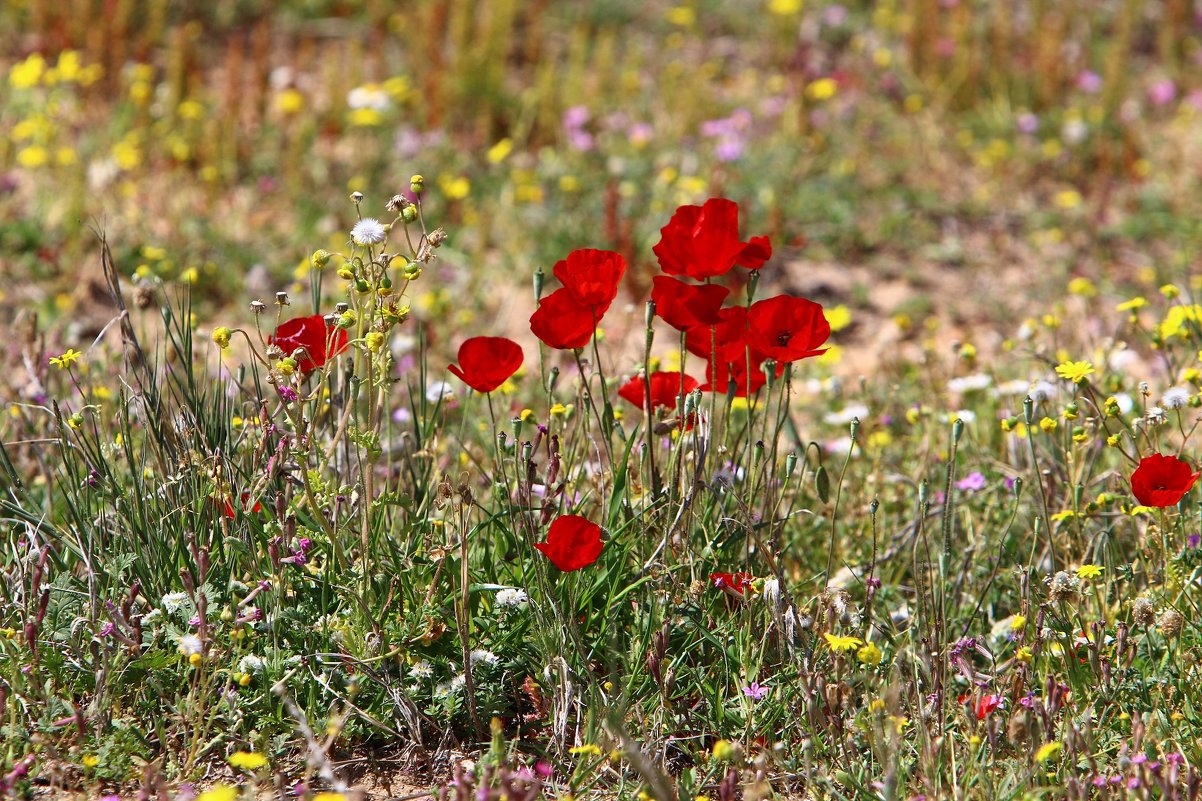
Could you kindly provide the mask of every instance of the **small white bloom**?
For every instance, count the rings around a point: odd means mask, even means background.
[[[1004,396],[1018,396],[1028,394],[1030,389],[1030,382],[1022,379],[1017,379],[997,385],[997,394]]]
[[[354,243],[363,246],[378,244],[385,239],[384,225],[374,218],[365,218],[358,221],[351,230],[350,235]]]
[[[161,600],[161,605],[168,616],[177,614],[189,600],[187,594],[182,592],[166,594]]]
[[[458,691],[464,687],[466,683],[466,675],[461,673],[452,678],[449,684],[449,691],[452,692]]]
[[[180,653],[187,657],[194,655],[201,654],[203,649],[203,643],[197,635],[189,634],[180,638],[179,643],[179,649]]]
[[[495,597],[495,602],[498,607],[512,607],[528,601],[528,594],[523,589],[517,588],[505,588],[498,591]]]
[[[951,392],[961,394],[969,392],[984,390],[992,384],[992,377],[987,374],[981,373],[954,378],[948,381],[947,389]]]
[[[495,664],[499,661],[499,657],[494,653],[485,649],[475,649],[470,652],[469,661],[472,666],[482,663],[491,665]]]
[[[1114,396],[1118,404],[1119,411],[1124,415],[1130,413],[1134,408],[1134,399],[1128,393],[1119,393]]]
[[[1173,387],[1165,391],[1161,405],[1167,409],[1179,409],[1185,407],[1188,403],[1191,396],[1189,389],[1181,387]]]
[[[867,418],[869,411],[868,406],[861,404],[848,404],[841,411],[831,412],[824,416],[823,422],[829,425],[842,426],[848,425],[855,419],[863,420]]]
[[[251,654],[247,654],[241,658],[238,664],[238,670],[243,673],[258,673],[262,672],[265,666],[265,662],[261,657]]]
[[[450,383],[443,381],[435,381],[429,385],[426,391],[426,400],[431,403],[436,403],[442,400],[453,398],[455,393],[455,388]]]
[[[372,84],[368,84],[352,88],[347,95],[347,105],[352,109],[370,108],[382,112],[389,108],[391,101],[389,95],[379,86]]]
[[[428,661],[422,660],[410,666],[410,674],[419,678],[429,678],[433,673],[433,667]]]

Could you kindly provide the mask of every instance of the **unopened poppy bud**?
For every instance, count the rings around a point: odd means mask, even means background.
[[[953,443],[958,443],[961,438],[963,432],[964,426],[963,420],[957,417],[952,424],[952,437]]]
[[[785,470],[786,468],[786,476],[791,476],[795,469],[798,457],[795,452],[791,451],[786,456]]]
[[[222,350],[229,349],[231,341],[231,329],[224,326],[219,326],[212,331],[212,339]]]
[[[311,263],[313,267],[319,269],[324,267],[329,263],[331,256],[329,252],[323,249],[319,249],[314,251],[311,257]]]
[[[417,218],[417,208],[413,205],[409,205],[402,210],[401,215],[404,222],[409,223],[415,222]]]
[[[533,276],[533,283],[534,297],[536,304],[540,301],[545,279],[545,274],[541,268],[537,268]]]
[[[652,300],[648,300],[645,305],[645,327],[651,330],[656,310],[656,303]]]
[[[410,191],[414,194],[420,194],[424,189],[424,177],[419,174],[414,174],[410,180]]]

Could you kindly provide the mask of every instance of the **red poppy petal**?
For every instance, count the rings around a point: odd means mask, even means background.
[[[448,369],[476,391],[485,393],[493,391],[511,377],[522,366],[523,356],[521,348],[516,342],[504,337],[474,337],[462,342],[458,352],[459,365],[449,365]]]
[[[543,299],[530,318],[531,330],[539,339],[552,348],[561,349],[573,349],[585,347],[593,335],[599,317],[595,319],[591,310],[578,304],[566,289],[560,289]]]
[[[758,269],[771,258],[773,251],[769,238],[764,236],[759,236],[751,238],[738,257],[737,263],[745,268],[753,270]]]
[[[620,282],[626,270],[626,260],[617,252],[594,249],[580,249],[573,252],[554,266],[552,272],[579,305],[599,309],[598,314],[602,316],[617,295]]]
[[[720,313],[722,304],[731,291],[722,285],[692,285],[668,276],[654,276],[651,297],[656,306],[656,314],[677,330],[686,330],[693,327],[714,325],[720,322]]]

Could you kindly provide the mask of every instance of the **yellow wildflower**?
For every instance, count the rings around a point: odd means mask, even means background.
[[[50,357],[49,363],[61,369],[66,368],[79,359],[83,354],[77,351],[72,348],[68,348],[68,350],[58,357]]]
[[[1037,751],[1034,758],[1038,762],[1046,762],[1055,758],[1059,755],[1063,748],[1063,744],[1059,742],[1050,742],[1042,745]]]
[[[829,648],[836,653],[849,651],[859,649],[864,643],[861,639],[853,636],[839,635],[828,633],[824,633],[824,638]]]
[[[1092,564],[1086,564],[1076,568],[1076,574],[1078,578],[1087,580],[1098,577],[1104,571],[1104,567]]]
[[[257,752],[240,751],[235,752],[227,757],[228,763],[233,767],[240,770],[253,771],[263,767],[268,763],[266,756]]]
[[[1070,380],[1077,384],[1083,383],[1087,377],[1094,373],[1094,367],[1091,362],[1085,361],[1064,361],[1055,368],[1056,373],[1063,379]]]

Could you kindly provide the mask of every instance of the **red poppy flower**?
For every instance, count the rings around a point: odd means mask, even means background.
[[[476,391],[486,393],[493,391],[508,379],[522,366],[523,354],[521,347],[515,342],[505,337],[487,337],[481,336],[467,339],[461,345],[458,352],[459,365],[449,365],[448,369]]]
[[[690,392],[698,386],[697,380],[687,375],[682,376],[680,372],[672,371],[653,371],[650,377],[651,402],[652,408],[663,407],[671,409],[675,407],[677,398],[681,394],[682,380],[684,393]],[[645,384],[641,375],[636,375],[620,388],[618,392],[619,396],[639,408],[643,408],[645,399]]]
[[[719,323],[721,307],[730,290],[720,285],[692,285],[668,276],[654,276],[651,295],[656,307],[656,314],[671,326],[681,331],[700,326],[709,326]]]
[[[581,569],[595,563],[602,551],[601,527],[580,515],[562,515],[552,522],[547,534],[547,542],[534,544],[560,571],[569,572]]]
[[[1199,472],[1192,472],[1189,464],[1180,458],[1154,453],[1142,458],[1131,478],[1131,490],[1141,505],[1152,507],[1167,507],[1177,504],[1186,493],[1193,487],[1199,476]]]
[[[983,720],[992,712],[1003,706],[1003,697],[996,695],[983,695],[977,702],[975,709],[976,720]]]
[[[307,352],[307,356],[298,360],[298,368],[304,373],[323,366],[330,359],[346,349],[348,340],[346,331],[340,328],[327,326],[323,315],[312,315],[286,321],[280,324],[273,335],[269,337],[268,342],[281,348],[286,355],[290,356],[301,347]]]
[[[592,336],[600,317],[588,308],[577,303],[568,290],[564,288],[556,291],[542,300],[530,319],[531,330],[538,338],[550,347],[558,349],[573,349],[585,347]]]
[[[574,251],[554,266],[553,271],[555,276],[578,304],[595,310],[597,319],[604,315],[617,294],[620,281],[626,269],[626,263],[623,257],[616,252],[593,249],[580,249]]]
[[[236,519],[236,511],[231,501],[227,500],[224,506],[224,513],[227,518],[232,519]],[[240,496],[239,510],[245,511],[245,504],[250,499],[250,492],[242,492]],[[262,506],[261,502],[256,501],[250,511],[252,513],[260,513]]]
[[[754,578],[752,574],[744,572],[726,573],[717,572],[710,574],[709,578],[711,586],[721,589],[728,589],[741,595],[747,587],[749,587]]]
[[[830,326],[825,317],[821,305],[807,299],[782,295],[755,302],[747,312],[747,341],[752,348],[781,363],[791,362],[823,353],[827,349],[818,347],[830,336]]]
[[[711,198],[702,206],[685,205],[678,208],[667,225],[661,229],[661,240],[652,248],[664,272],[670,275],[683,275],[698,279],[724,275],[737,264],[756,270],[771,256],[771,247],[767,237],[755,237],[749,242],[741,241],[738,232],[738,206],[732,201],[721,198]]]

